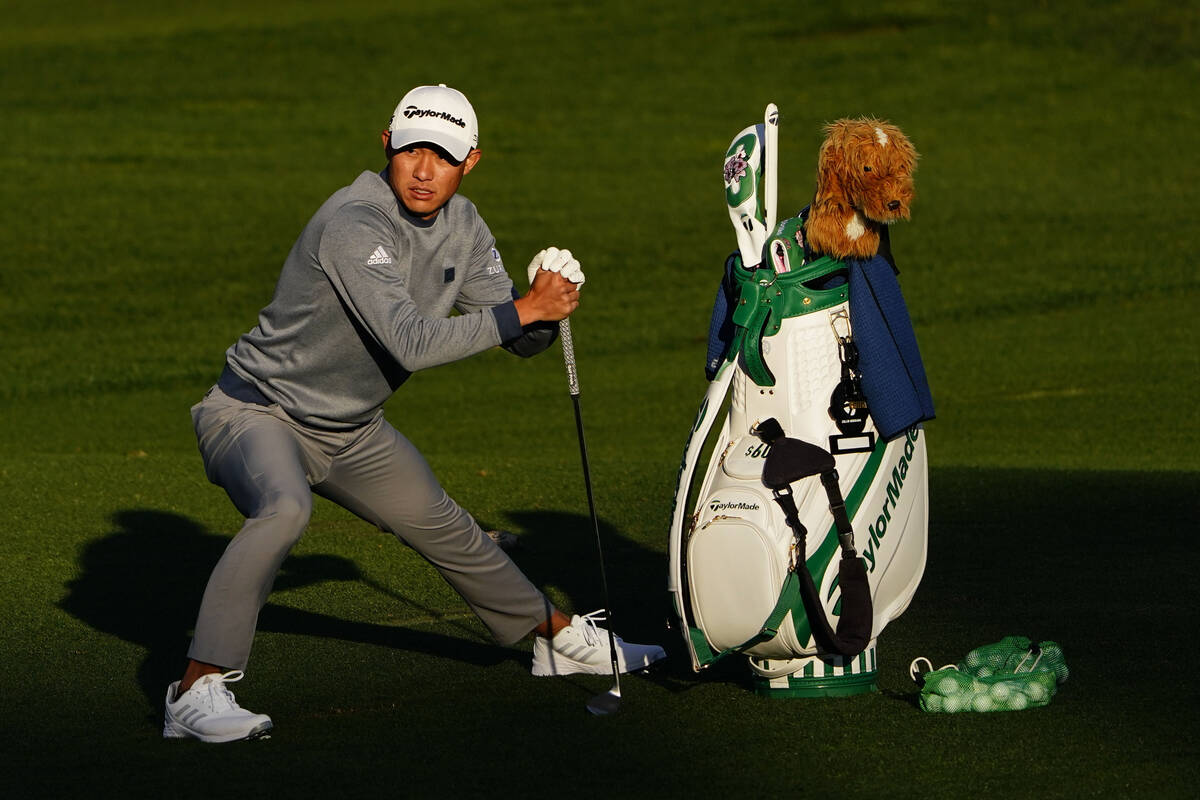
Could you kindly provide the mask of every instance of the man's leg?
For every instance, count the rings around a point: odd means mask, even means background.
[[[227,547],[209,579],[201,605],[184,678],[168,687],[164,715],[164,738],[195,738],[208,742],[225,742],[267,735],[274,725],[269,717],[240,708],[227,684],[240,680],[250,652],[259,613],[266,600],[282,562],[308,523],[312,501],[298,439],[289,425],[260,407],[230,399],[215,388],[192,412],[209,480],[223,487],[247,521]]]
[[[575,672],[607,673],[612,661],[607,632],[594,624],[597,615],[569,618],[554,607],[462,508],[449,498],[414,445],[383,420],[334,461],[326,480],[312,489],[404,540],[430,562],[469,604],[499,642],[509,645],[533,631],[535,638],[533,671],[535,675],[557,675]],[[661,647],[631,644],[615,637],[618,665],[621,671],[640,669],[665,656]]]
[[[537,627],[552,633],[568,622],[464,510],[448,496],[415,446],[385,421],[380,418],[348,450],[335,458],[324,481],[313,486],[313,491],[333,501],[406,542],[431,563],[472,608],[497,641],[506,644],[517,642]]]
[[[291,427],[257,407],[220,398],[211,409],[200,408],[195,421],[209,479],[224,489],[246,520],[214,568],[201,603],[189,657],[201,666],[200,672],[244,668],[247,663],[259,613],[268,596],[280,566],[307,525],[313,503],[300,450]],[[181,689],[186,690],[198,669],[193,663]]]

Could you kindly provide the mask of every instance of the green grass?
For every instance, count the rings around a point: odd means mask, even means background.
[[[706,793],[1082,797],[1196,795],[1197,667],[1190,653],[1200,466],[1195,254],[1200,248],[1200,111],[1191,100],[1200,71],[1200,16],[1186,5],[1145,0],[1008,4],[913,0],[810,9],[765,3],[426,3],[410,7],[374,2],[57,3],[6,0],[0,42],[0,484],[3,701],[0,705],[0,764],[13,797],[77,794],[482,795],[691,796]],[[465,89],[480,113],[484,159],[463,186],[488,219],[515,278],[535,250],[553,242],[580,255],[589,279],[574,325],[592,470],[622,634],[667,643],[674,666],[627,682],[621,714],[596,720],[582,706],[608,679],[532,680],[527,646],[499,648],[433,571],[386,536],[321,500],[266,609],[242,700],[276,719],[271,741],[215,749],[160,740],[161,693],[179,671],[205,577],[240,517],[203,475],[187,412],[219,372],[223,349],[252,324],[299,229],[328,193],[382,163],[377,136],[405,88],[439,80]],[[701,393],[706,328],[721,261],[734,245],[716,175],[726,145],[771,100],[781,106],[782,206],[796,210],[808,201],[823,122],[867,113],[899,123],[922,153],[913,220],[893,229],[893,244],[939,411],[930,436],[930,564],[911,608],[883,633],[880,693],[841,700],[779,701],[755,698],[732,669],[698,680],[679,660],[677,634],[663,630],[666,538],[677,462]],[[497,352],[415,376],[388,405],[388,417],[420,446],[452,495],[484,521],[522,534],[521,566],[563,606],[587,611],[601,603],[570,403],[555,353],[523,363]],[[944,664],[1008,633],[1061,642],[1073,674],[1049,708],[1013,714],[938,716],[919,713],[906,664],[919,654]]]

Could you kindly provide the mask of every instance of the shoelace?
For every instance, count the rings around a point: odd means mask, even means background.
[[[220,712],[240,709],[232,693],[225,684],[240,681],[244,676],[244,671],[234,670],[209,680],[208,689],[211,704],[214,712]]]
[[[601,622],[608,620],[604,608],[585,615],[581,615],[580,619],[584,624],[582,630],[583,637],[588,645],[596,647],[600,646],[601,640],[596,624],[597,620]]]

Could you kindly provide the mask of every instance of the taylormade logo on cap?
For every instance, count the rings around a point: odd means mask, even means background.
[[[466,122],[459,118],[455,117],[447,112],[430,109],[420,109],[415,106],[410,105],[404,109],[402,113],[405,118],[411,119],[415,117],[420,118],[433,116],[445,120],[462,128],[466,128]]]
[[[422,142],[431,143],[441,148],[457,161],[462,161],[478,143],[478,130],[475,112],[466,97],[459,90],[440,85],[417,87],[406,94],[394,111],[389,128],[391,148],[399,149]]]

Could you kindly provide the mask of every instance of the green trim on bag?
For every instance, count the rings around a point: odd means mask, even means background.
[[[698,663],[702,666],[707,666],[716,660],[708,641],[703,632],[699,628],[688,627],[688,635],[693,645],[696,655]]]
[[[843,268],[843,262],[828,256],[822,256],[797,270],[778,274],[769,268],[748,270],[742,266],[740,257],[736,257],[731,273],[739,290],[732,317],[736,332],[726,360],[735,360],[739,351],[744,354],[747,373],[758,386],[775,386],[775,380],[766,366],[761,350],[762,338],[778,334],[784,320],[834,307],[848,300],[848,287],[844,285],[826,290],[807,288],[804,283],[833,273]]]
[[[787,688],[770,686],[768,680],[756,677],[754,681],[755,694],[766,697],[783,698],[845,697],[877,691],[875,672],[858,675],[850,675],[821,678],[789,676],[789,684]],[[811,665],[805,668],[807,674]]]

